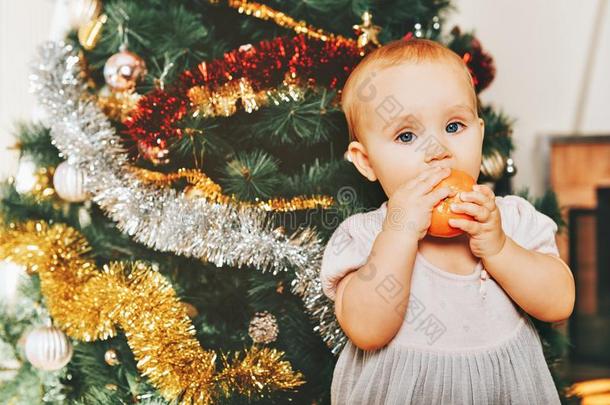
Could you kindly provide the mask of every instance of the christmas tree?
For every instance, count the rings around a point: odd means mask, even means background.
[[[0,254],[4,274],[20,274],[17,293],[6,298],[1,309],[0,350],[3,371],[0,392],[1,403],[128,403],[327,404],[335,360],[346,339],[334,316],[333,305],[322,293],[318,275],[323,246],[338,224],[352,213],[379,206],[386,198],[378,183],[366,182],[344,155],[348,143],[347,128],[339,103],[342,85],[359,60],[382,43],[402,38],[427,38],[444,43],[465,59],[480,94],[493,80],[496,67],[473,33],[442,29],[450,1],[407,0],[388,2],[330,0],[301,2],[272,0],[262,4],[244,1],[81,0],[78,11],[80,22],[61,43],[43,44],[32,66],[32,88],[47,114],[42,122],[21,123],[16,132],[21,156],[17,174],[3,185]],[[497,195],[511,194],[510,179],[516,171],[512,160],[511,119],[483,104],[478,112],[487,124],[480,181],[493,184]],[[568,343],[551,325],[538,322],[551,371],[561,359]],[[564,226],[551,190],[534,205]],[[567,384],[553,373],[560,391]]]

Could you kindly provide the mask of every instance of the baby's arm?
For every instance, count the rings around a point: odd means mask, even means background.
[[[497,254],[482,258],[483,265],[493,277],[517,304],[533,317],[546,322],[556,322],[568,319],[573,310],[575,298],[575,283],[571,270],[562,259],[549,253],[542,253],[522,247],[507,236],[504,246]]]
[[[364,350],[375,350],[384,346],[392,340],[403,323],[409,298],[411,277],[418,245],[418,239],[410,234],[390,229],[383,228],[374,241],[371,252],[365,265],[344,277],[338,284],[335,305],[335,313],[340,326],[355,345]]]
[[[341,327],[355,345],[365,350],[372,350],[380,348],[388,344],[400,329],[405,318],[410,294],[411,278],[419,241],[425,236],[430,225],[433,208],[442,200],[457,193],[448,186],[436,187],[450,172],[448,168],[429,167],[416,177],[400,185],[387,202],[387,211],[382,226],[370,248],[361,245],[359,249],[348,243],[342,254],[338,256],[331,246],[338,247],[342,244],[338,237],[328,244],[324,255],[327,260],[323,260],[322,270],[323,288],[328,296],[335,299],[335,315]],[[369,253],[366,258],[358,255],[367,248]],[[341,275],[346,269],[351,270],[351,274]],[[337,293],[333,292],[335,284]],[[365,227],[358,230],[365,231]]]
[[[466,202],[457,206],[456,212],[464,212],[472,216],[474,220],[450,220],[450,225],[459,227],[471,235],[470,246],[473,253],[482,260],[484,267],[496,281],[520,307],[535,318],[548,322],[556,322],[567,319],[572,313],[575,300],[575,282],[570,269],[559,257],[555,240],[557,226],[551,218],[537,211],[529,201],[519,196],[509,196],[503,197],[504,212],[502,216],[506,215],[503,221],[496,203],[497,199],[490,187],[478,185],[473,192],[461,193],[461,199]],[[510,237],[504,232],[503,223],[510,229]]]

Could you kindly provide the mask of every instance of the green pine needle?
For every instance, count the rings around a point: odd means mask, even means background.
[[[485,121],[485,133],[483,145],[483,155],[487,155],[494,149],[499,151],[504,156],[509,156],[514,149],[514,146],[512,140],[512,127],[514,123],[514,120],[505,115],[502,111],[496,111],[490,106],[483,106],[481,108],[480,117]]]
[[[50,130],[40,123],[30,123],[21,121],[15,124],[15,130],[14,134],[17,140],[17,145],[19,148],[22,156],[26,155],[31,157],[39,167],[55,167],[63,160],[59,151],[53,144],[50,134]]]
[[[557,196],[553,189],[547,189],[542,197],[535,198],[531,197],[529,187],[524,187],[515,194],[524,198],[531,202],[537,210],[551,218],[558,225],[558,233],[560,233],[567,228],[567,223],[563,217]]]
[[[338,107],[331,105],[336,93],[325,89],[319,89],[319,91],[308,91],[301,100],[292,102],[281,102],[277,105],[270,105],[255,113],[251,114],[253,122],[248,124],[249,133],[255,142],[260,142],[268,146],[287,145],[302,146],[306,147],[317,143],[330,141],[338,131],[337,121],[340,117]]]
[[[270,156],[264,151],[260,150],[256,150],[251,152],[238,152],[235,158],[229,161],[225,166],[223,176],[220,180],[223,190],[228,194],[235,194],[238,198],[246,200],[253,200],[256,198],[270,198],[274,196],[274,191],[278,186],[280,181],[278,165],[278,160]]]

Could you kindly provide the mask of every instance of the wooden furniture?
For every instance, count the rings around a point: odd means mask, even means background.
[[[610,237],[608,231],[610,227],[610,134],[597,136],[554,136],[549,138],[550,146],[550,186],[556,193],[563,217],[568,223],[568,231],[558,234],[557,241],[562,259],[569,264],[575,277],[576,287],[576,302],[574,311],[567,325],[570,339],[575,346],[571,349],[570,361],[576,363],[587,363],[598,364],[610,367]]]
[[[568,207],[589,208],[595,208],[597,204],[596,188],[602,186],[610,186],[610,135],[601,135],[599,136],[554,136],[550,138],[550,178],[551,186],[557,194],[561,204]]]

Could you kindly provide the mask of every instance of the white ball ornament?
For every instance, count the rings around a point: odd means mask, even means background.
[[[19,287],[27,274],[24,266],[19,265],[9,260],[3,259],[5,260],[0,260],[0,272],[2,280],[0,284],[0,302],[4,303],[9,311],[12,312],[17,301],[19,293]]]
[[[15,181],[15,190],[20,194],[25,194],[33,191],[36,185],[37,181],[36,173],[37,167],[35,163],[32,159],[27,156],[20,158],[19,161],[17,171],[14,179]]]
[[[59,197],[69,202],[83,202],[89,197],[84,187],[85,175],[84,171],[77,167],[66,162],[62,162],[56,167],[53,178],[53,183],[55,190]]]
[[[28,333],[25,342],[25,354],[27,359],[32,365],[38,369],[46,371],[52,371],[61,369],[71,360],[73,352],[73,348],[71,343],[67,336],[58,328],[51,326],[41,326]]]

